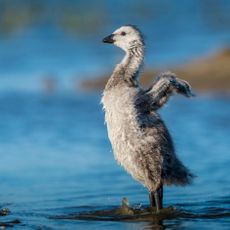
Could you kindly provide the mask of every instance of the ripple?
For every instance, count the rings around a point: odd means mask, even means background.
[[[135,221],[139,222],[148,221],[153,221],[158,222],[163,220],[183,218],[188,219],[210,219],[223,218],[230,217],[230,212],[228,209],[220,208],[206,208],[206,212],[200,213],[195,213],[184,210],[178,209],[172,206],[161,210],[157,213],[155,210],[151,210],[147,207],[136,209],[130,207],[133,213],[130,214],[126,212],[124,213],[122,207],[102,207],[95,210],[95,207],[86,206],[77,208],[82,210],[87,208],[89,211],[83,211],[66,215],[55,216],[49,217],[52,219],[80,220],[97,221]]]

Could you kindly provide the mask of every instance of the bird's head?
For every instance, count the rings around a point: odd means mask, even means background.
[[[136,26],[132,25],[126,25],[121,27],[116,30],[110,35],[104,38],[103,41],[105,43],[111,43],[119,47],[125,51],[127,52],[129,50],[137,46],[144,46],[144,43],[143,36],[140,31]]]

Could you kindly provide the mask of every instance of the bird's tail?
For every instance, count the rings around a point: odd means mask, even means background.
[[[183,186],[191,184],[196,176],[192,173],[190,171],[187,167],[183,165],[181,161],[178,159],[176,159],[176,161],[174,165],[170,171],[170,174],[168,175],[164,175],[163,183],[167,185],[174,185]]]

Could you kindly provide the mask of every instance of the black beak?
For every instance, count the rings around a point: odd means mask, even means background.
[[[103,42],[106,43],[114,43],[114,38],[113,40],[114,35],[112,34],[108,36],[103,39]]]

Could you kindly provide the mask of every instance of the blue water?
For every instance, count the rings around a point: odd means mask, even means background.
[[[177,96],[160,112],[172,134],[178,154],[182,160],[197,177],[192,185],[184,188],[178,187],[165,188],[165,207],[172,205],[183,212],[189,213],[189,216],[178,216],[172,219],[166,218],[160,224],[153,221],[138,222],[124,221],[100,221],[55,219],[56,216],[70,216],[89,211],[112,209],[119,206],[123,197],[127,197],[133,207],[145,207],[149,204],[147,191],[130,177],[114,160],[107,134],[100,102],[100,93],[87,93],[79,92],[79,83],[85,78],[95,78],[111,72],[115,65],[122,57],[122,51],[112,46],[102,44],[101,39],[120,26],[129,23],[138,25],[146,37],[146,68],[156,68],[167,69],[177,65],[182,65],[192,59],[214,53],[219,49],[229,46],[230,36],[229,18],[230,2],[225,0],[213,1],[163,1],[136,0],[128,1],[118,0],[108,1],[16,0],[0,0],[0,160],[0,214],[2,208],[9,208],[10,214],[6,216],[0,216],[0,223],[17,219],[22,223],[13,226],[23,229],[184,229],[229,229],[230,197],[229,161],[230,98],[211,95],[200,95],[191,101]],[[54,88],[49,91],[49,79]]]
[[[229,157],[230,141],[229,137],[230,123],[230,99],[205,95],[190,100],[179,97],[173,98],[161,113],[173,136],[178,154],[182,160],[197,176],[193,185],[186,187],[168,187],[165,191],[165,207],[172,205],[178,209],[194,214],[219,214],[218,218],[180,218],[166,219],[160,225],[153,222],[130,222],[62,220],[49,218],[59,215],[73,215],[79,212],[114,208],[120,205],[122,197],[128,197],[132,206],[148,206],[148,195],[146,190],[136,182],[115,162],[108,139],[101,109],[99,93],[87,94],[61,94],[20,93],[0,93],[0,154],[1,158],[0,177],[1,184],[0,197],[0,208],[7,207],[11,212],[7,217],[0,217],[0,221],[18,219],[22,222],[14,227],[28,229],[153,229],[161,227],[165,229],[229,229],[230,198]],[[221,215],[228,213],[228,217]]]
[[[1,20],[0,27],[0,90],[9,90],[36,91],[42,89],[42,80],[49,77],[55,79],[60,90],[74,90],[77,83],[86,78],[95,78],[110,72],[114,66],[121,58],[123,54],[119,49],[102,43],[102,38],[111,33],[120,26],[129,23],[138,25],[145,35],[147,48],[146,59],[146,68],[155,67],[167,69],[172,65],[180,65],[201,56],[212,54],[224,47],[229,46],[230,36],[229,18],[230,2],[225,0],[207,2],[198,0],[190,1],[183,1],[179,0],[171,1],[160,0],[154,1],[145,0],[141,1],[136,0],[128,1],[119,0],[113,1],[73,1],[53,0],[31,1],[25,0],[17,1],[0,0],[0,7]],[[6,29],[2,26],[6,20]],[[8,5],[8,11],[3,8]]]

